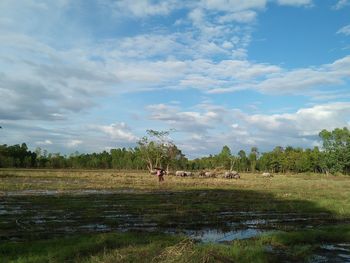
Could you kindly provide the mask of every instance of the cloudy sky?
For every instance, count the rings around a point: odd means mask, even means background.
[[[320,130],[350,125],[350,0],[203,0],[192,1],[178,0],[15,0],[0,0],[0,119],[0,144],[14,144],[26,142],[31,149],[40,147],[51,152],[97,152],[116,147],[135,146],[136,141],[149,129],[163,130],[175,128],[171,137],[189,158],[218,152],[226,143],[235,154],[241,149],[249,150],[254,145],[262,151],[271,150],[275,145],[311,147],[319,144],[318,134]]]

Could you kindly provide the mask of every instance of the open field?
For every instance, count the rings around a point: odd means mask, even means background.
[[[64,261],[85,262],[259,262],[297,262],[311,260],[310,262],[328,262],[316,260],[333,259],[329,262],[348,262],[350,257],[350,177],[337,176],[337,177],[313,174],[293,175],[276,175],[272,178],[263,178],[258,174],[242,174],[239,180],[230,179],[165,176],[165,183],[159,184],[156,177],[146,173],[106,170],[87,171],[67,170],[0,170],[0,257],[6,262],[60,262]]]

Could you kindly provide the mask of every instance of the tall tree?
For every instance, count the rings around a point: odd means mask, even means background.
[[[255,172],[256,170],[257,163],[258,157],[259,151],[258,153],[258,148],[256,147],[252,147],[249,156],[250,168],[251,172]]]
[[[230,148],[226,145],[224,145],[220,153],[217,155],[217,159],[218,165],[224,167],[225,169],[229,169],[232,170],[233,168],[234,160],[234,156],[232,156]]]
[[[162,166],[167,169],[168,169],[171,163],[179,154],[179,152],[175,145],[169,138],[169,131],[165,131],[147,130],[147,136],[145,136],[138,142],[140,153],[144,161],[146,162],[148,170],[151,172],[153,171],[155,167]]]
[[[322,130],[319,135],[323,142],[323,148],[325,152],[325,160],[327,169],[326,172],[330,171],[333,173],[337,172],[350,173],[350,132],[348,128],[345,127],[341,129],[337,128],[332,131]]]

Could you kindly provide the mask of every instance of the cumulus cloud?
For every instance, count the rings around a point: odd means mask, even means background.
[[[282,5],[297,6],[307,6],[312,5],[313,0],[277,0],[278,4]]]
[[[39,145],[52,145],[53,144],[51,140],[46,140],[44,141],[37,141],[36,144]]]
[[[120,123],[116,123],[106,126],[97,126],[96,128],[101,131],[110,136],[110,138],[117,141],[121,141],[136,142],[139,138],[132,133],[130,128],[123,122]]]
[[[232,86],[215,88],[208,91],[210,93],[217,93],[234,92],[241,89],[242,86],[248,89],[252,89],[267,94],[291,94],[296,95],[301,94],[308,95],[307,91],[311,91],[329,85],[341,85],[346,83],[346,81],[350,76],[350,56],[345,57],[337,60],[330,64],[325,64],[318,67],[312,67],[287,70],[271,65],[248,64],[246,71],[240,70],[236,73],[236,77],[243,81],[241,81]],[[242,62],[236,63],[233,65],[237,64],[241,66]],[[244,62],[243,65],[247,65]]]
[[[110,3],[115,9],[114,11],[118,13],[118,14],[122,14],[126,12],[134,16],[139,17],[144,17],[158,15],[167,15],[173,10],[177,8],[181,5],[180,1],[171,0],[161,1],[140,0],[136,1],[130,0],[121,0],[114,3]]]
[[[174,106],[170,106],[162,104],[156,104],[154,105],[149,105],[147,108],[150,113],[150,119],[165,122],[171,126],[175,130],[190,132],[199,131],[205,132],[209,129],[214,128],[217,124],[221,122],[222,118],[221,114],[217,111],[213,109],[209,111],[204,112],[188,111],[181,111],[179,107]]]
[[[288,134],[292,133],[296,136],[309,135],[317,135],[319,131],[325,128],[332,129],[343,126],[347,124],[347,117],[350,110],[350,103],[332,103],[330,104],[318,105],[308,108],[302,108],[294,113],[282,114],[274,114],[270,115],[262,114],[247,115],[242,113],[241,117],[243,121],[263,131],[272,131],[281,132],[284,134]],[[325,123],[327,123],[327,127],[324,127]]]
[[[15,33],[9,28],[2,33],[0,39],[2,43],[1,51],[4,55],[0,59],[0,95],[9,99],[0,106],[0,119],[27,119],[60,120],[71,114],[89,110],[97,106],[96,97],[106,96],[111,93],[119,93],[154,90],[168,88],[174,89],[195,88],[210,93],[230,92],[252,87],[265,92],[268,81],[257,86],[256,81],[265,80],[279,84],[278,78],[285,78],[282,74],[270,80],[270,75],[283,71],[279,66],[252,62],[246,59],[247,51],[246,49],[250,42],[250,27],[240,27],[231,22],[249,23],[255,20],[257,10],[264,8],[267,1],[207,0],[181,6],[189,9],[189,18],[198,31],[189,25],[189,32],[165,33],[153,33],[115,39],[109,39],[96,44],[84,43],[78,47],[72,46],[72,42],[64,43],[65,48],[59,48],[55,45],[46,41],[39,35],[23,33],[24,29]],[[107,6],[113,5],[126,8],[135,16],[166,14],[180,5],[177,1],[124,1],[115,2],[107,1],[100,1]],[[48,16],[45,12],[51,13],[54,6],[60,14],[65,18],[67,8],[74,8],[73,4],[65,3],[54,5],[47,3],[38,8],[33,1],[28,1],[28,12],[38,10],[38,18],[44,16],[48,29],[54,26],[59,16]],[[215,19],[207,13],[221,11],[222,15]],[[226,59],[215,63],[215,56],[222,56]],[[314,83],[328,83],[329,78]],[[17,17],[17,26],[21,25],[21,17]],[[13,19],[12,14],[4,17]],[[5,6],[10,6],[9,1]]]
[[[260,9],[265,7],[267,2],[266,0],[253,0],[249,1],[239,0],[201,0],[199,5],[204,8],[211,10],[224,11],[229,11],[234,12],[246,10],[251,9]]]
[[[350,4],[349,0],[339,0],[333,7],[333,9],[338,10],[350,5]]]
[[[7,98],[0,107],[0,119],[34,119],[55,120],[64,118],[63,116],[70,112],[76,112],[93,107],[95,103],[92,97],[106,94],[111,85],[118,82],[118,79],[113,72],[103,70],[103,65],[98,62],[94,62],[88,59],[88,54],[77,50],[61,51],[53,48],[28,36],[11,34],[2,34],[0,38],[2,45],[0,49],[4,54],[0,59],[0,95]]]
[[[224,15],[218,18],[218,22],[221,23],[235,22],[244,23],[249,23],[255,21],[257,14],[255,11],[250,10],[246,10],[246,11],[237,12]]]
[[[350,34],[350,25],[347,25],[341,28],[337,31],[337,34],[345,34],[343,35],[349,36]]]
[[[347,56],[338,60],[337,60],[330,64],[321,65],[320,67],[316,68],[306,68],[293,70],[274,75],[267,79],[257,84],[256,87],[259,90],[263,92],[288,93],[293,93],[297,94],[308,89],[316,88],[321,86],[332,85],[339,85],[345,83],[345,79],[350,77],[350,73],[349,69],[350,65],[350,56]]]
[[[71,148],[75,148],[79,145],[83,143],[83,141],[81,140],[71,140],[66,143],[67,147]]]
[[[176,131],[184,134],[180,139],[178,138],[176,142],[184,151],[192,157],[217,152],[225,144],[238,151],[240,149],[249,149],[253,146],[259,146],[263,151],[268,150],[277,145],[286,146],[291,145],[295,146],[312,147],[319,144],[318,133],[323,129],[331,130],[338,127],[349,126],[350,107],[350,103],[346,102],[338,102],[336,103],[329,103],[301,108],[291,113],[275,114],[268,114],[264,113],[256,114],[250,114],[238,109],[230,108],[208,104],[200,104],[192,111],[184,111],[177,107],[162,104],[156,105],[151,105],[147,108],[149,112],[149,118],[165,124],[170,128],[175,128]]]

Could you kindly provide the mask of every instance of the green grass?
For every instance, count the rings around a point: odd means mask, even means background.
[[[224,244],[204,244],[196,243],[184,237],[155,233],[135,232],[86,235],[41,241],[0,244],[0,256],[3,262],[79,262],[83,263],[108,262],[243,262],[281,262],[286,259],[302,262],[306,260],[321,243],[344,242],[350,242],[350,225],[342,225],[335,227],[325,227],[315,230],[298,231],[289,233],[281,232],[267,235],[254,239],[236,241]],[[280,254],[271,253],[267,248],[269,247],[284,253]]]
[[[145,251],[148,257],[154,257],[157,250],[180,241],[180,237],[168,236],[163,234],[151,233],[145,234],[144,232],[140,237],[140,233],[112,233],[108,234],[104,234],[86,235],[48,240],[41,240],[32,242],[10,243],[0,245],[0,255],[3,262],[70,262],[81,262],[95,254],[112,253],[112,250],[117,250],[124,251],[131,248],[135,251],[139,248],[147,248]],[[142,259],[141,254],[139,258]]]

